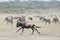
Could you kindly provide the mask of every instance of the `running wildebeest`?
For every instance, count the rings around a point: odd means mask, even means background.
[[[7,22],[8,25],[10,23],[12,27],[13,21],[13,17],[11,16],[7,17],[6,17],[4,21],[8,21]]]
[[[51,23],[50,19],[43,18],[43,21],[42,22],[46,21],[45,22],[45,23],[49,23],[50,24]]]
[[[46,19],[43,17],[39,17],[40,20]]]
[[[51,24],[49,23],[51,23],[50,19],[46,19],[46,18],[40,16],[36,16],[36,17],[40,17],[38,18],[43,22]]]
[[[58,20],[57,15],[54,19],[53,17],[53,22],[55,23],[59,23],[59,18]]]
[[[34,24],[30,25],[32,24],[27,25],[26,22],[20,22],[20,19],[18,20],[17,21],[16,27],[20,29],[17,30],[16,33],[20,30],[22,29],[22,33],[21,33],[22,35],[25,28],[27,29],[31,28],[32,32],[33,30],[32,34],[33,34],[35,29],[40,35],[40,31],[39,33],[38,30],[34,27],[40,28],[42,27],[39,27]],[[19,27],[20,27],[21,28],[19,28]]]
[[[43,20],[45,18],[43,17],[39,16],[35,16],[39,18],[39,20]]]
[[[30,19],[32,21],[33,20],[32,17],[27,18]]]

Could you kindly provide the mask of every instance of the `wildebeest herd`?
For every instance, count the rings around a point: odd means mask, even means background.
[[[28,21],[27,22],[25,18],[26,18],[23,14],[21,17],[15,16],[16,17],[10,16],[6,17],[4,21],[6,21],[8,26],[9,22],[10,23],[12,27],[13,23],[13,20],[16,19],[17,20],[16,23],[16,27],[19,28],[16,32],[16,33],[20,30],[22,29],[22,33],[20,34],[23,34],[24,29],[31,29],[33,31],[31,34],[35,33],[33,32],[35,31],[37,31],[38,35],[39,34],[41,33],[35,28],[42,28],[39,26],[34,25],[36,24],[28,24],[27,25]],[[52,18],[53,20],[51,22],[51,19],[47,18],[43,16],[44,17],[40,16],[36,16],[32,17],[27,18],[32,21],[33,20],[35,20],[32,18],[39,18],[40,21],[45,22],[46,25],[46,23],[51,24],[53,21],[55,24],[60,22],[59,21],[59,20],[57,16],[56,16]]]

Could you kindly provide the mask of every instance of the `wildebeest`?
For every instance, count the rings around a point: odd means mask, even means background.
[[[45,18],[41,16],[37,16],[35,17],[39,18],[40,22],[41,21]]]
[[[15,19],[21,19],[21,20],[26,18],[24,17],[26,16],[16,16],[12,18]]]
[[[7,22],[8,25],[10,23],[12,27],[13,21],[13,17],[11,16],[7,17],[6,17],[4,21],[8,21]]]
[[[23,34],[23,32],[25,28],[28,29],[31,28],[32,31],[33,31],[32,34],[34,33],[34,30],[36,30],[39,34],[40,34],[40,32],[38,32],[38,30],[34,27],[41,28],[41,27],[36,26],[35,24],[33,24],[32,25],[30,24],[28,25],[26,24],[26,22],[23,22],[21,23],[20,20],[17,21],[16,27],[19,28],[16,32],[16,34],[20,30],[22,29],[22,33],[21,34]],[[20,27],[20,28],[19,28]]]
[[[53,22],[55,23],[59,23],[59,18],[58,20],[57,15],[54,19],[53,17]]]
[[[51,23],[50,19],[43,18],[43,21],[41,22],[49,23],[50,24]]]
[[[32,21],[34,19],[31,17],[27,18]]]
[[[43,17],[39,17],[40,20],[43,20],[45,18]]]
[[[15,16],[15,17],[12,18],[14,19],[18,19],[22,17]]]
[[[51,23],[50,19],[46,19],[46,18],[39,16],[35,16],[38,17],[39,17],[40,21],[47,23],[51,24],[49,23]]]

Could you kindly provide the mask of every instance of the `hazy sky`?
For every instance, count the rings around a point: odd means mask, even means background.
[[[0,2],[9,1],[9,0],[0,0]],[[48,0],[43,0],[46,1],[50,1]],[[10,0],[12,1],[13,1],[15,0]],[[23,1],[25,0],[20,0]]]

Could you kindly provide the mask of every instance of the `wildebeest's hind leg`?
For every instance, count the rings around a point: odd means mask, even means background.
[[[48,23],[50,24],[52,22],[49,21]]]
[[[16,33],[20,30],[23,28],[19,28],[16,32]]]
[[[38,31],[36,28],[34,28],[38,33],[39,34],[41,33],[39,32]]]
[[[9,26],[9,22],[7,22],[8,27]]]
[[[23,34],[24,30],[24,28],[22,28],[22,31],[21,36]]]
[[[11,27],[13,24],[14,23],[11,23]]]
[[[34,29],[32,28],[31,28],[33,32],[31,34],[35,33],[34,32]]]
[[[13,21],[11,21],[11,27],[13,25]]]

